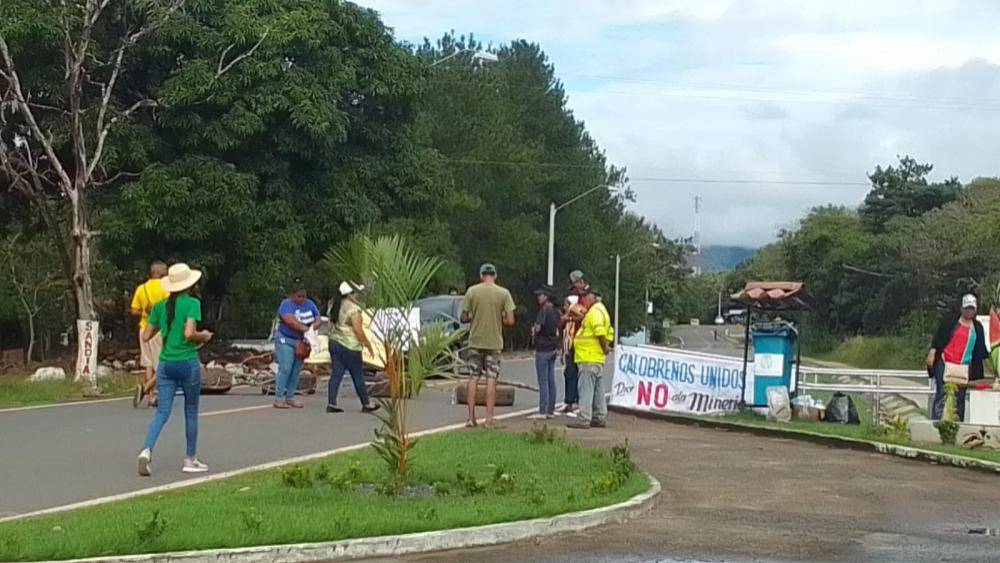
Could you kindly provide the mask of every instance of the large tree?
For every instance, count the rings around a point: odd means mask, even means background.
[[[933,209],[937,209],[956,199],[962,187],[954,176],[943,182],[933,183],[928,181],[927,176],[933,169],[933,165],[920,163],[910,156],[900,157],[898,166],[877,167],[868,177],[873,185],[860,210],[860,214],[867,228],[873,232],[881,233],[889,230],[892,220],[898,218],[911,218],[918,217]]]
[[[219,80],[253,54],[270,32],[261,21],[243,19],[229,37],[230,41],[212,53],[214,72],[204,72],[207,61],[188,61],[169,52],[160,55],[170,61],[157,69],[148,69],[139,51],[150,37],[178,32],[187,16],[182,8],[196,12],[200,3],[181,0],[7,0],[0,7],[0,169],[9,187],[25,195],[44,219],[59,248],[64,273],[70,283],[77,317],[85,321],[98,321],[93,279],[95,232],[92,227],[92,193],[129,173],[129,164],[137,164],[128,147],[127,123],[139,112],[172,104],[161,88],[169,78],[198,82],[198,97],[209,96]],[[64,207],[70,218],[66,229],[61,215]],[[159,80],[142,79],[160,70]],[[78,378],[85,366],[77,366]]]

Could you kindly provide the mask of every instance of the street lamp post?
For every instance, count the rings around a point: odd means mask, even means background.
[[[611,193],[617,193],[617,188],[607,185],[602,184],[594,187],[581,193],[560,205],[550,202],[549,215],[548,263],[547,266],[547,284],[551,287],[554,283],[554,247],[556,214],[560,210],[590,194],[602,188],[608,188]]]
[[[620,338],[619,326],[620,304],[620,272],[621,260],[630,256],[647,247],[644,245],[640,245],[624,255],[616,254],[615,273],[615,287],[614,336],[614,342],[615,348],[619,344]],[[648,247],[656,248],[660,248],[660,244],[655,242],[651,242]],[[648,293],[646,301],[648,302]]]

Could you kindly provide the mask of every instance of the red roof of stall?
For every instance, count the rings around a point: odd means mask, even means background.
[[[731,300],[736,303],[759,310],[798,310],[811,308],[811,298],[806,294],[803,282],[773,281],[766,282],[748,282],[743,290],[731,296]]]

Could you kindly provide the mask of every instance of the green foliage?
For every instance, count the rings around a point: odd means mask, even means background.
[[[88,201],[103,262],[93,271],[143,272],[152,259],[182,260],[207,270],[201,291],[221,337],[259,337],[266,333],[284,287],[293,276],[308,279],[315,297],[331,296],[335,285],[316,264],[330,248],[361,232],[386,242],[405,236],[416,253],[436,260],[422,292],[444,293],[472,281],[476,267],[487,259],[499,265],[502,283],[514,293],[523,322],[533,314],[531,290],[545,277],[548,204],[566,202],[593,186],[626,186],[626,171],[613,165],[567,106],[567,95],[542,47],[520,40],[497,48],[499,63],[474,72],[464,54],[436,67],[428,64],[458,48],[483,47],[472,38],[450,36],[414,48],[397,43],[376,12],[345,2],[322,0],[190,0],[127,53],[108,115],[116,120],[95,178],[103,183]],[[641,297],[647,287],[657,308],[652,322],[677,315],[675,295],[686,274],[675,267],[684,263],[688,249],[668,242],[658,229],[625,210],[625,197],[601,189],[559,212],[556,230],[556,285],[562,286],[569,271],[580,267],[608,297],[613,292],[614,256],[651,241],[660,243],[660,250],[645,249],[622,263],[621,320],[626,333],[646,321]],[[61,14],[79,30],[76,2],[63,7],[29,0],[9,0],[0,4],[0,32],[10,44],[27,94],[38,104],[66,106]],[[160,21],[164,5],[140,0],[112,0],[94,31],[84,95],[87,107],[97,103],[127,21]],[[0,202],[0,225],[34,204],[32,221],[17,229],[43,228],[42,211],[51,213],[53,230],[70,218],[62,198],[49,193],[44,207],[18,195]],[[41,127],[52,132],[57,152],[68,152],[70,124],[61,112],[41,112]],[[113,276],[107,295],[120,299],[142,276]],[[524,345],[531,323],[519,322],[508,341]],[[125,110],[143,98],[157,104],[125,116]],[[372,295],[372,306],[382,306],[384,295]],[[103,315],[122,309],[113,301]],[[57,264],[46,271],[63,274]]]
[[[881,420],[879,425],[874,430],[875,436],[886,441],[898,443],[906,443],[910,441],[911,435],[908,420],[897,415],[888,420]]]
[[[141,544],[150,544],[160,539],[165,533],[167,526],[166,520],[162,518],[160,510],[154,510],[150,519],[136,530],[136,534],[138,539]]]
[[[265,521],[265,517],[263,513],[256,509],[248,509],[240,513],[240,518],[242,525],[243,531],[250,534],[259,534],[263,529]]]
[[[939,433],[942,443],[946,445],[955,445],[959,428],[956,404],[956,398],[957,386],[953,383],[947,383],[945,386],[945,402],[941,420],[937,421],[935,425]]]
[[[952,178],[943,183],[932,184],[927,181],[926,175],[932,171],[934,165],[918,163],[913,157],[905,156],[899,159],[899,166],[878,167],[868,176],[873,186],[859,212],[868,230],[875,232],[886,232],[894,219],[919,217],[932,210],[940,208],[953,201],[959,196],[961,187],[956,178]]]
[[[611,469],[595,477],[590,484],[590,491],[592,495],[601,496],[614,493],[626,484],[636,470],[636,466],[631,457],[627,439],[623,444],[615,446],[609,452],[613,465]]]
[[[377,415],[381,424],[375,431],[376,439],[372,446],[391,469],[399,481],[404,481],[409,470],[410,452],[417,442],[409,437],[408,401],[418,396],[427,377],[452,376],[454,360],[450,350],[465,334],[460,330],[449,333],[444,325],[432,324],[421,327],[416,340],[406,320],[413,309],[415,300],[422,296],[443,263],[440,258],[424,256],[400,235],[375,237],[358,235],[329,251],[324,259],[324,265],[336,279],[347,280],[364,286],[363,298],[371,313],[380,309],[393,309],[401,312],[400,316],[379,321],[386,361],[386,373],[389,380],[390,396],[379,401],[383,408]]]
[[[845,337],[864,335],[865,339],[844,343],[837,359],[861,366],[918,367],[931,335],[943,317],[956,318],[959,298],[965,292],[978,292],[984,305],[991,304],[990,292],[1000,280],[1000,265],[994,257],[1000,243],[1000,179],[977,178],[963,187],[954,178],[935,185],[926,178],[932,167],[903,156],[898,166],[878,167],[869,175],[873,187],[860,211],[831,207],[814,209],[795,229],[783,233],[780,241],[763,249],[728,279],[731,290],[747,281],[786,278],[804,281],[817,306],[807,317],[811,325],[805,333],[807,340],[813,332],[823,337],[821,345],[809,344],[813,350],[830,351]]]
[[[286,467],[281,470],[281,476],[283,484],[288,487],[298,489],[304,489],[313,487],[314,483],[313,475],[309,467],[297,464]]]

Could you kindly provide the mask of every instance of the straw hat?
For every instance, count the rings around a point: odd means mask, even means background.
[[[169,267],[167,276],[161,279],[161,285],[164,290],[170,293],[177,293],[190,288],[196,284],[202,276],[202,271],[191,269],[187,264],[179,263]]]
[[[352,294],[356,291],[362,291],[366,288],[363,285],[351,283],[353,282],[343,281],[339,287],[339,291],[341,295],[345,297]]]

